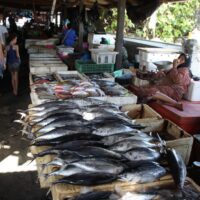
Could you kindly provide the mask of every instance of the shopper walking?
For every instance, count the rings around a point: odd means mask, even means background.
[[[8,39],[8,46],[7,44],[6,48],[7,64],[8,68],[11,73],[12,86],[13,90],[13,93],[16,97],[18,94],[18,73],[20,66],[21,62],[19,52],[19,46],[17,44],[17,36],[15,35],[10,35]]]

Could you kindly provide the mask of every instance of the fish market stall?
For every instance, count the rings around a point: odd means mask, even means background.
[[[65,83],[65,81],[82,81],[86,79],[86,78],[76,71],[58,71],[55,73],[44,74],[37,75],[39,74],[31,74],[30,72],[29,79],[31,92],[30,94],[31,100],[33,105],[36,105],[48,100],[50,100],[57,99],[57,97],[55,95],[54,87],[58,84],[60,83],[61,85]]]
[[[51,101],[40,105],[32,106],[23,114],[27,116],[20,123],[26,124],[27,128],[24,132],[28,138],[32,138],[31,145],[31,151],[36,159],[41,187],[51,187],[51,189],[54,199],[59,200],[77,195],[81,192],[82,188],[86,186],[96,191],[114,191],[116,187],[125,192],[135,191],[150,186],[156,186],[161,185],[167,182],[174,183],[172,175],[175,181],[176,176],[180,177],[180,182],[174,182],[177,186],[183,188],[186,172],[185,165],[181,157],[173,150],[167,149],[162,153],[163,143],[157,135],[152,135],[141,130],[145,128],[142,124],[133,124],[132,119],[123,113],[117,105],[87,98],[85,99],[77,99],[61,101]],[[178,165],[172,166],[171,163],[178,163],[180,175],[174,173],[173,171]]]
[[[50,99],[63,99],[86,98],[93,98],[107,102],[113,103],[114,102],[118,105],[124,105],[130,103],[136,103],[137,99],[137,97],[131,93],[126,89],[118,84],[112,81],[99,80],[91,81],[83,81],[85,77],[81,75],[80,75],[81,79],[81,80],[70,79],[69,75],[64,81],[63,79],[65,78],[61,78],[56,82],[47,83],[45,82],[40,84],[36,84],[32,85],[31,90],[31,95],[38,96],[33,99],[38,99],[38,103],[40,103],[46,101]],[[36,104],[35,100],[34,100],[33,104]],[[80,73],[77,72],[77,74],[80,74]],[[71,70],[69,73],[70,74]]]

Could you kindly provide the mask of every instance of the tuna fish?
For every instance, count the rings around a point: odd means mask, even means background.
[[[109,200],[113,193],[108,191],[96,191],[94,192],[89,192],[84,194],[80,194],[79,196],[74,197],[68,200]],[[114,200],[113,198],[112,200]]]
[[[70,166],[74,166],[78,168],[80,168],[85,171],[93,173],[104,173],[117,174],[121,173],[124,169],[125,166],[124,166],[120,163],[116,161],[114,161],[107,159],[99,159],[93,158],[91,159],[85,159],[73,162],[68,165]]]
[[[41,136],[37,137],[34,141],[36,143],[40,141],[48,140],[52,140],[64,138],[72,136],[76,134],[89,134],[91,133],[91,129],[86,127],[76,127],[64,126],[66,127],[56,128],[53,130],[44,134]]]
[[[66,183],[66,184],[79,185],[90,186],[102,184],[108,183],[112,182],[117,179],[117,176],[112,174],[100,173],[77,173],[79,174],[72,175],[68,177],[65,177],[54,182],[53,184]]]
[[[128,138],[126,139],[125,139],[116,143],[109,147],[110,150],[120,152],[126,152],[134,148],[140,147],[153,148],[157,147],[157,145],[156,144],[145,141],[139,140]]]
[[[149,137],[146,133],[141,132],[137,130],[136,131],[130,132],[126,132],[114,135],[109,136],[105,136],[101,141],[106,145],[112,145],[127,138],[140,140],[147,141],[151,141],[153,139],[150,135]]]
[[[186,177],[186,175],[187,173],[185,164],[182,158],[179,154],[176,153],[175,149],[167,149],[167,155],[168,161],[173,178],[176,185],[178,189],[183,189],[184,184]]]
[[[160,153],[155,150],[149,148],[145,148],[139,147],[137,148],[135,148],[123,154],[125,157],[131,161],[154,161],[160,158]]]
[[[100,125],[96,126],[96,131],[95,129],[92,133],[96,135],[102,136],[106,136],[113,135],[126,132],[130,132],[134,131],[134,129],[129,127],[130,126],[126,126],[122,124],[116,123],[112,123],[114,124],[107,124],[103,125],[99,124]]]
[[[112,151],[99,147],[93,147],[88,146],[84,147],[80,147],[78,150],[72,152],[74,152],[78,153],[76,154],[84,158],[92,157],[107,158],[112,159],[116,159],[118,160],[123,159],[122,155],[118,153]]]
[[[152,182],[158,179],[166,174],[166,170],[161,166],[157,163],[151,162],[146,162],[137,167],[132,169],[131,171],[125,172],[123,174],[119,175],[120,179],[120,180],[133,182],[134,183],[145,183]]]

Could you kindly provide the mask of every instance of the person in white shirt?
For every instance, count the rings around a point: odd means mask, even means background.
[[[4,46],[6,46],[6,38],[8,34],[8,31],[6,27],[2,25],[0,25],[0,43]]]

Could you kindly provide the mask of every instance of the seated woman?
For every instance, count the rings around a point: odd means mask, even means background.
[[[189,64],[186,55],[182,53],[178,58],[173,61],[173,67],[168,71],[160,71],[151,75],[153,76],[149,78],[153,79],[152,78],[156,79],[160,79],[160,80],[159,84],[146,86],[144,87],[140,87],[134,86],[134,91],[137,96],[141,99],[146,101],[153,100],[159,100],[168,105],[175,107],[180,110],[183,110],[183,104],[179,102],[183,97],[183,95],[187,93],[188,87],[191,81],[190,73],[189,68]]]
[[[70,23],[67,25],[68,29],[64,32],[63,44],[68,47],[73,47],[75,46],[75,42],[77,38],[76,32]]]

